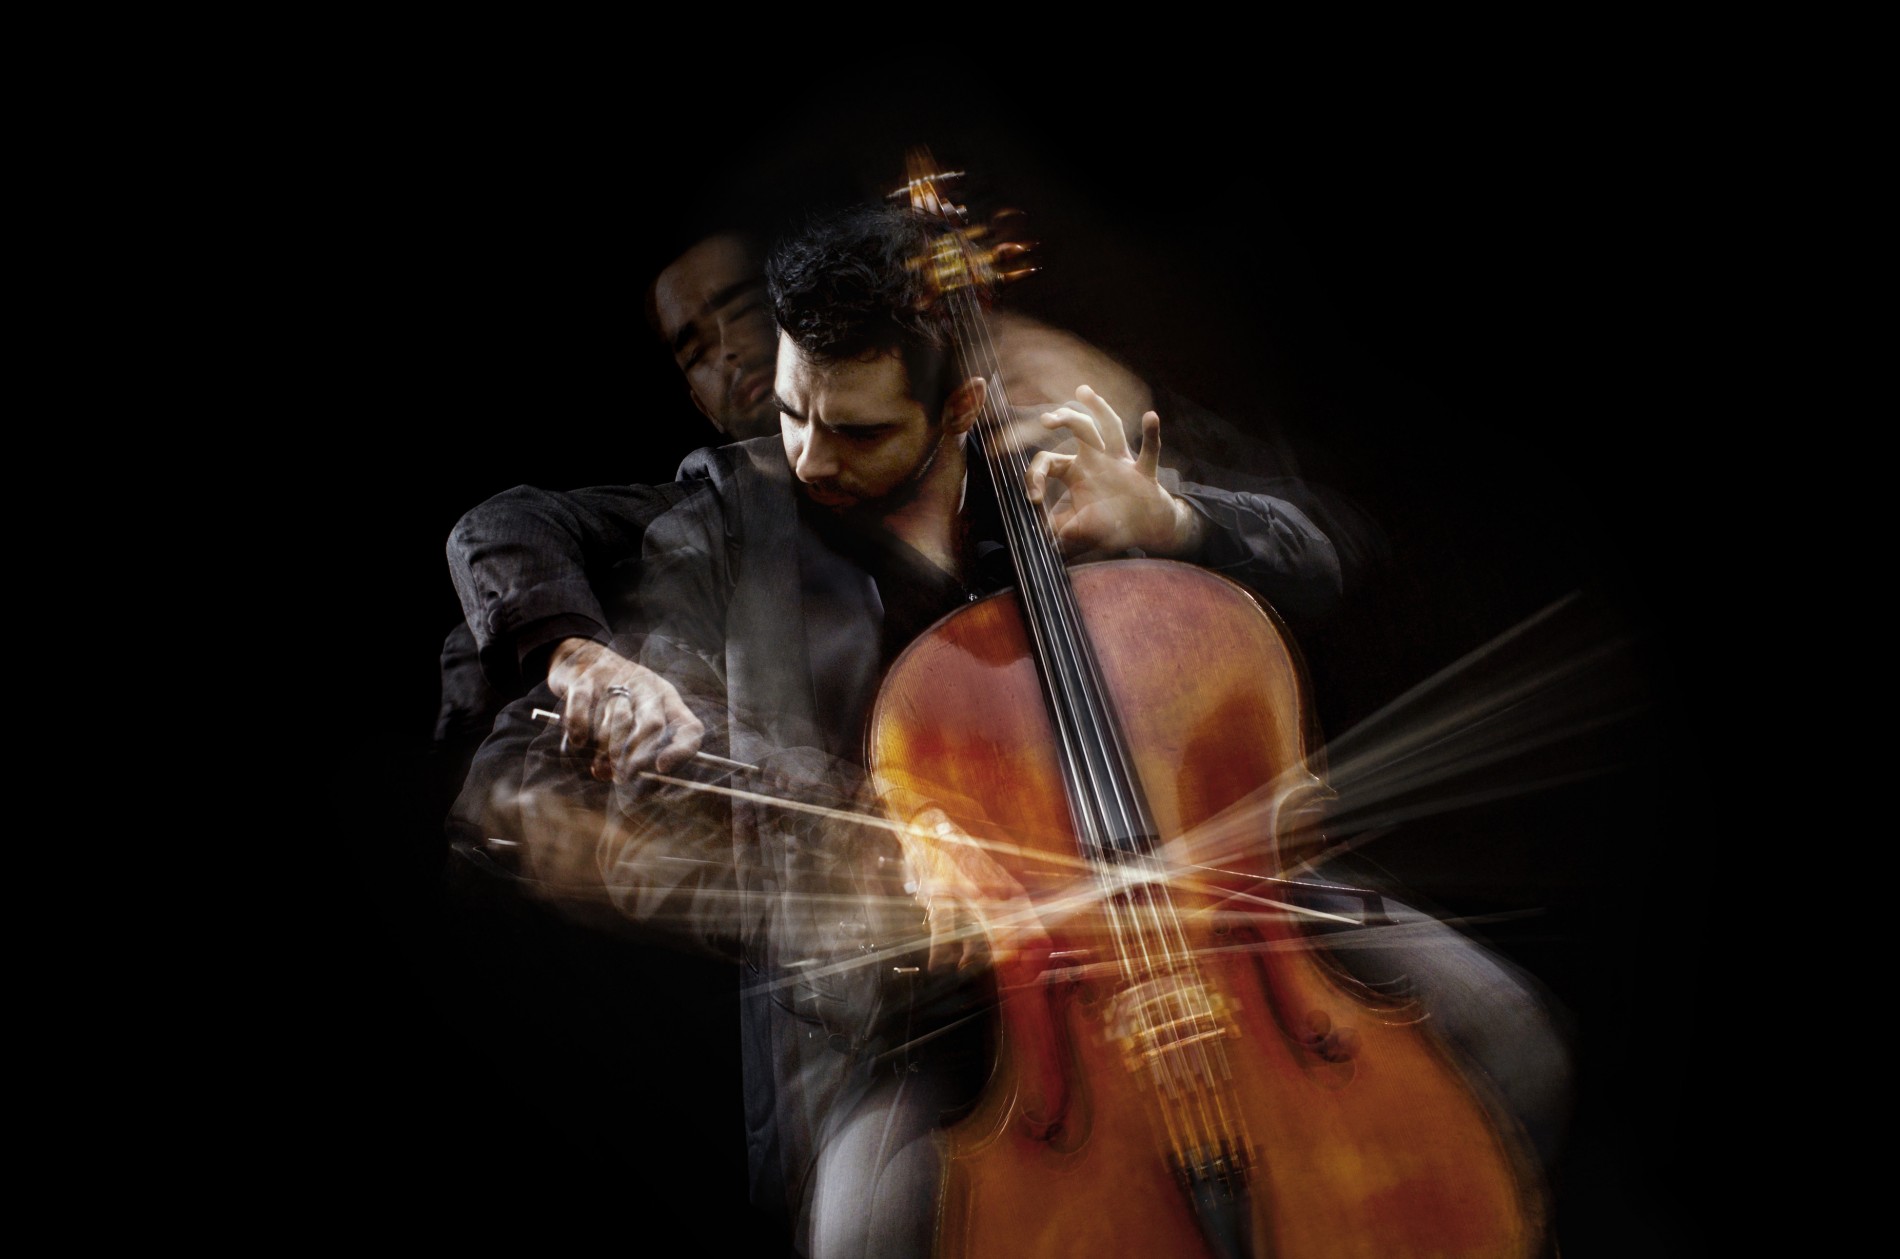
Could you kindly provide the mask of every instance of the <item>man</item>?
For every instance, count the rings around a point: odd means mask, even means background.
[[[694,406],[730,441],[770,435],[777,432],[778,418],[771,399],[776,333],[766,301],[759,251],[749,236],[724,230],[698,241],[660,271],[648,293],[648,319],[682,373]]]
[[[647,322],[677,366],[694,406],[728,442],[779,434],[779,416],[771,389],[779,339],[766,299],[762,249],[750,233],[723,229],[696,240],[658,272],[646,295]],[[490,567],[530,559],[531,549],[508,533],[521,510],[538,531],[537,508],[504,495],[499,513],[479,507],[463,519],[450,543],[451,568],[464,604],[465,622],[450,632],[442,654],[443,698],[436,735],[458,784],[476,744],[491,728],[501,704],[544,676],[550,639],[531,609],[538,596],[477,589],[472,564]],[[1140,444],[1139,418],[1155,406],[1157,391],[1121,361],[1070,332],[1007,309],[990,312],[999,372],[1008,383],[1008,398],[1031,442],[1045,439],[1038,417],[1073,400],[1083,384],[1114,414],[1124,418],[1127,441]],[[1351,569],[1374,540],[1350,503],[1289,477],[1290,455],[1243,436],[1234,426],[1167,392],[1173,427],[1162,461],[1185,478],[1246,485],[1296,505],[1327,534],[1342,565]],[[653,509],[622,515],[622,538],[637,558],[638,531],[624,532],[628,520],[669,506],[671,490],[626,489],[624,496],[654,503]],[[588,605],[589,635],[605,638],[598,606]],[[697,475],[700,466],[688,461],[680,475]],[[497,620],[497,603],[510,611]],[[540,631],[524,638],[528,623]]]
[[[771,399],[772,366],[776,353],[776,335],[766,303],[760,251],[750,235],[723,230],[694,242],[659,271],[645,293],[647,321],[679,368],[693,405],[727,441],[777,433],[778,421]],[[543,667],[538,658],[524,676],[521,661],[479,616],[459,622],[447,635],[441,654],[441,695],[435,737],[451,795],[460,784],[476,747],[489,733],[502,706],[535,681]],[[508,548],[507,539],[474,536],[466,541],[469,548]],[[653,513],[673,502],[665,488],[652,491]],[[678,447],[682,455],[702,442],[682,431]]]
[[[766,299],[762,252],[752,235],[724,229],[695,241],[659,271],[645,293],[647,322],[679,370],[691,402],[727,442],[777,435],[780,423],[772,392],[778,337]],[[442,701],[436,733],[437,745],[460,751],[450,759],[458,783],[475,744],[488,733],[503,701],[516,696],[545,669],[537,642],[524,651],[506,640],[510,631],[490,623],[474,609],[449,635],[442,653]],[[1027,406],[1068,398],[1086,376],[1118,401],[1124,414],[1139,414],[1149,399],[1144,384],[1114,360],[1071,335],[1023,318],[1009,318],[1006,357],[1019,399]],[[508,540],[482,532],[485,518],[471,514],[459,546],[462,553],[508,548]],[[535,656],[524,683],[520,656]]]
[[[1034,954],[1040,931],[1021,888],[927,801],[868,800],[861,762],[864,723],[885,664],[941,614],[1012,583],[999,520],[970,443],[991,382],[955,371],[955,346],[896,258],[922,249],[926,227],[902,211],[875,208],[830,219],[775,250],[767,275],[780,336],[772,395],[780,436],[698,453],[683,471],[699,478],[644,529],[637,605],[622,617],[592,593],[603,561],[625,539],[608,490],[588,499],[525,490],[490,508],[535,521],[517,535],[542,538],[535,581],[497,580],[477,561],[457,570],[466,601],[548,662],[545,687],[529,701],[561,711],[559,727],[538,732],[517,711],[507,751],[482,759],[457,812],[466,833],[502,839],[549,892],[738,958],[743,965],[747,1116],[755,1199],[777,1202],[804,1254],[925,1254],[938,1169],[932,1131],[981,1078],[983,955]],[[1086,387],[1039,423],[1074,449],[1039,453],[1026,467],[1031,497],[1051,500],[1057,537],[1069,553],[1141,553],[1194,560],[1244,580],[1291,617],[1324,611],[1340,590],[1332,543],[1298,510],[1280,500],[1183,484],[1158,472],[1159,419],[1150,411],[1132,448],[1121,415]],[[906,888],[929,917],[897,928],[920,933],[915,968],[848,965],[860,941],[889,928]],[[732,771],[710,795],[670,781],[708,754],[761,771]],[[876,803],[895,808],[898,834],[839,815]],[[782,795],[826,813],[768,804]]]
[[[751,235],[721,230],[696,242],[661,270],[648,292],[648,322],[683,374],[692,403],[729,442],[777,434],[779,421],[771,393],[778,338],[766,300],[761,251]],[[1086,383],[1122,417],[1134,422],[1155,404],[1155,391],[1142,377],[1111,355],[1070,332],[1013,310],[993,310],[989,318],[999,364],[1015,407],[1038,414],[1072,400],[1078,387]],[[1203,413],[1196,413],[1195,429],[1204,447],[1216,438],[1223,454],[1236,455],[1244,440],[1235,429]],[[1181,454],[1179,417],[1170,457]],[[1259,462],[1268,458],[1263,446],[1250,452]]]

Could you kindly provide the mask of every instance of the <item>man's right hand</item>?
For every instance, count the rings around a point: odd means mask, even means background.
[[[629,782],[645,769],[668,772],[697,753],[705,731],[669,681],[594,640],[575,637],[561,640],[551,653],[548,674],[550,689],[563,700],[562,728],[569,745],[595,749],[591,773],[601,781]]]

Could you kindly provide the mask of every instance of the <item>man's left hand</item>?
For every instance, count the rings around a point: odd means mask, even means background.
[[[1041,422],[1048,431],[1067,430],[1077,441],[1074,453],[1040,452],[1029,462],[1025,488],[1030,502],[1044,503],[1050,478],[1060,482],[1067,492],[1049,509],[1050,525],[1065,557],[1111,555],[1134,549],[1156,557],[1183,558],[1198,552],[1204,538],[1204,521],[1194,509],[1159,484],[1157,473],[1161,444],[1159,415],[1151,410],[1143,415],[1141,450],[1130,452],[1122,420],[1100,395],[1087,385],[1077,388],[1076,401],[1044,415]]]

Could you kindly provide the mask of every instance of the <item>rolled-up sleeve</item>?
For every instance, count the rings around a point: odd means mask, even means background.
[[[537,663],[546,648],[566,637],[583,637],[605,642],[620,628],[618,610],[603,605],[601,591],[629,588],[628,557],[639,557],[646,525],[691,491],[685,482],[654,486],[636,485],[553,491],[522,485],[494,496],[463,515],[449,534],[446,551],[451,575],[467,623],[474,636],[481,667],[498,689],[513,691],[537,680],[545,667]]]
[[[1304,617],[1326,614],[1339,602],[1343,592],[1342,566],[1334,543],[1305,512],[1287,501],[1259,493],[1231,491],[1181,481],[1175,490],[1209,525],[1201,553],[1193,558],[1196,563],[1251,587],[1281,612]]]

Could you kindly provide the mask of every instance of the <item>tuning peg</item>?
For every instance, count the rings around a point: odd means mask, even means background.
[[[907,180],[905,184],[887,194],[891,199],[909,198],[919,193],[920,189],[927,189],[932,195],[942,198],[947,190],[944,186],[963,177],[965,172],[951,171],[917,176]]]

